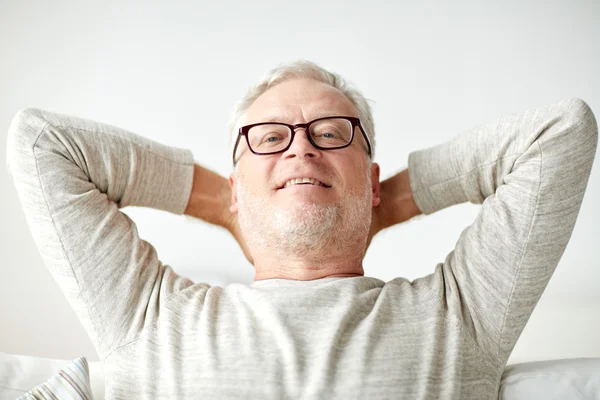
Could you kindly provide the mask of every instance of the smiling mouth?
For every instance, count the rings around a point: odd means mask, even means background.
[[[279,189],[287,189],[299,187],[310,188],[317,188],[321,189],[330,188],[329,186],[322,185],[306,184],[296,184],[288,186],[285,186]]]
[[[294,178],[290,179],[283,184],[278,190],[296,186],[305,186],[329,188],[330,186],[325,184],[322,182],[314,178],[309,178],[305,177],[303,178]]]
[[[328,188],[332,187],[324,184],[317,184],[305,182],[303,183],[298,183],[287,185],[285,185],[277,189],[279,190],[296,187],[303,187],[308,188],[306,187],[317,188]]]

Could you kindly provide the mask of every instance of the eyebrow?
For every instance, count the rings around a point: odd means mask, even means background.
[[[278,122],[289,123],[284,120],[287,118],[280,116],[282,115],[269,115],[265,117],[260,119],[260,122]],[[339,116],[340,114],[339,112],[325,111],[319,111],[321,112],[317,112],[311,120],[312,120],[324,117],[335,116]],[[353,115],[348,115],[351,116]]]

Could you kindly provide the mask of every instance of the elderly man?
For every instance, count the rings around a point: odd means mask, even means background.
[[[232,119],[234,171],[228,180],[200,166],[189,150],[166,146],[110,125],[33,108],[21,109],[11,123],[8,140],[8,164],[34,237],[45,262],[81,320],[105,365],[107,398],[324,399],[495,399],[503,369],[515,344],[565,250],[578,215],[596,151],[598,128],[594,115],[584,100],[573,98],[501,118],[472,128],[443,144],[409,153],[407,169],[380,183],[378,165],[374,162],[374,126],[368,105],[362,95],[337,76],[310,62],[300,61],[278,67],[260,81],[238,105]],[[229,228],[256,269],[255,281],[248,285],[234,283],[221,287],[191,281],[160,261],[153,247],[139,237],[134,223],[118,209],[131,205],[152,207],[205,220]],[[412,281],[399,277],[388,282],[364,275],[362,261],[371,238],[385,227],[465,201],[483,204],[476,220],[463,231],[453,251],[428,275]],[[401,272],[400,259],[392,267]]]

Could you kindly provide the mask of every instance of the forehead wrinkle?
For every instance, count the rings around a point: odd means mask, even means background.
[[[352,116],[357,117],[357,111],[355,106],[346,99],[332,98],[327,99],[320,99],[308,104],[289,103],[284,105],[275,106],[268,109],[262,113],[258,113],[253,109],[249,114],[246,124],[261,122],[280,122],[292,124],[304,122],[302,121],[294,121],[298,114],[296,107],[300,108],[300,118],[304,118],[305,122],[324,117],[333,116]],[[257,113],[261,117],[256,117]]]
[[[335,116],[354,116],[354,113],[348,114],[347,112],[333,111],[325,110],[327,111],[319,111],[311,114],[311,119],[305,118],[306,122],[316,119],[324,117]],[[296,123],[290,118],[288,118],[279,114],[266,114],[268,115],[259,119],[261,120],[256,122],[282,122],[292,124]]]
[[[323,117],[339,115],[346,116],[358,116],[356,108],[342,92],[331,86],[309,79],[309,83],[298,85],[298,81],[293,80],[279,84],[259,96],[246,112],[244,124],[263,122],[270,122],[299,123],[304,121],[295,121],[294,118],[311,117],[310,120]],[[305,119],[306,123],[310,119]]]

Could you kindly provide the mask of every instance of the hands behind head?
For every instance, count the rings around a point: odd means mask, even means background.
[[[372,239],[378,232],[387,228],[406,221],[422,213],[414,201],[412,190],[410,186],[408,169],[405,169],[395,175],[381,182],[380,197],[380,203],[377,207],[373,207],[372,221],[367,243],[366,248],[368,249]]]

